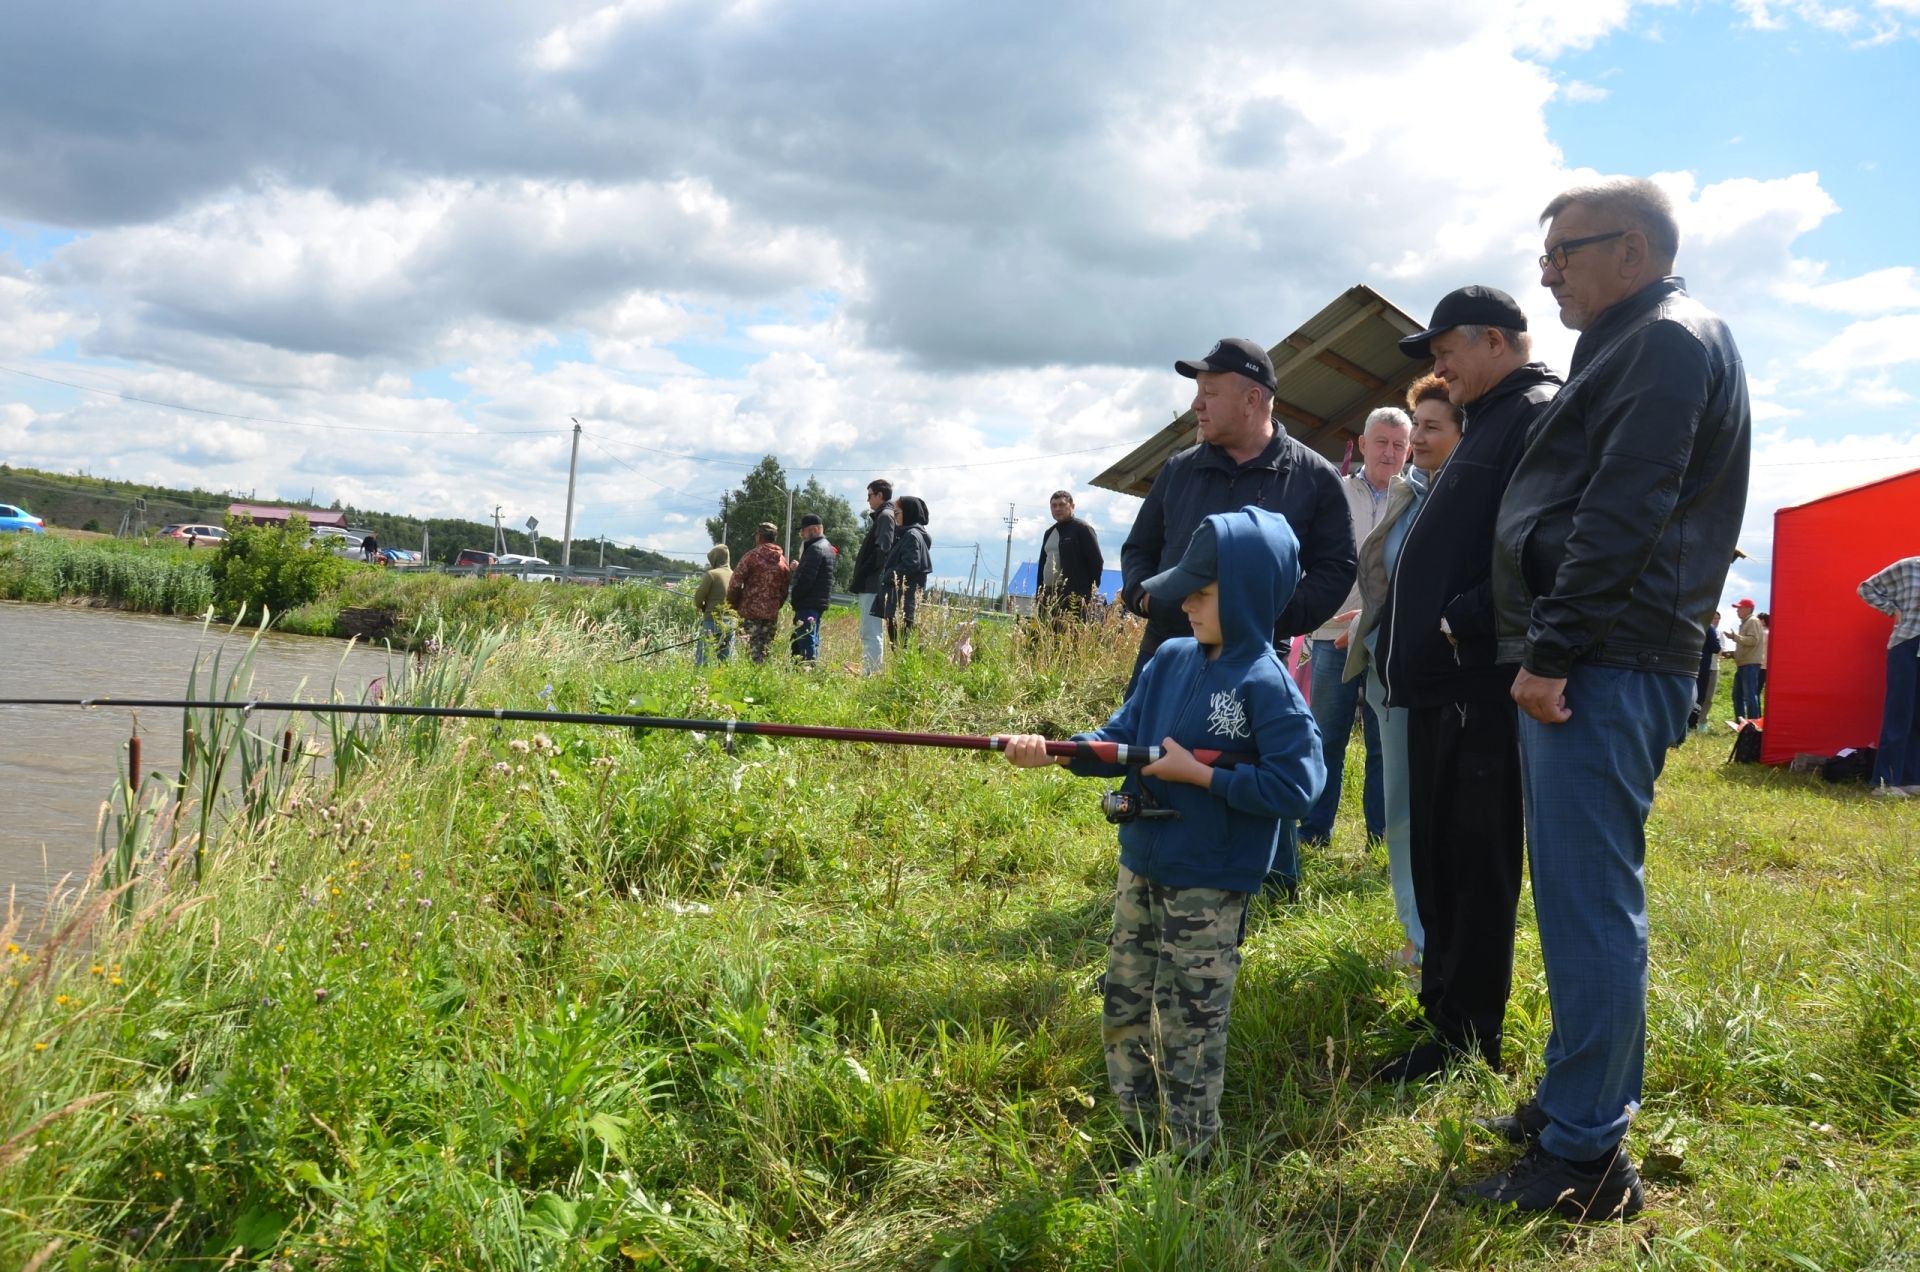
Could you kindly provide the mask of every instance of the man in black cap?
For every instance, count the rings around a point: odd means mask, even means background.
[[[1232,338],[1219,340],[1203,358],[1175,362],[1177,372],[1197,382],[1193,408],[1198,422],[1199,443],[1170,457],[1154,480],[1122,549],[1122,604],[1147,620],[1133,676],[1165,639],[1192,634],[1186,617],[1176,606],[1155,605],[1142,588],[1147,579],[1177,564],[1202,519],[1253,505],[1285,516],[1300,545],[1300,581],[1274,627],[1273,646],[1284,659],[1293,637],[1314,631],[1337,612],[1356,576],[1356,548],[1346,498],[1334,466],[1289,435],[1271,416],[1277,380],[1267,351],[1251,340]],[[1291,896],[1298,880],[1297,824],[1284,821],[1270,886]]]
[[[822,517],[808,512],[799,521],[802,543],[792,571],[789,602],[794,612],[790,649],[794,658],[810,663],[816,660],[819,650],[821,618],[829,604],[837,552],[825,538]]]
[[[1532,420],[1552,401],[1562,381],[1542,364],[1531,362],[1527,317],[1508,293],[1474,285],[1451,292],[1437,304],[1429,329],[1398,342],[1409,358],[1432,359],[1452,403],[1464,412],[1463,438],[1434,478],[1426,505],[1407,531],[1377,630],[1376,660],[1390,708],[1407,708],[1411,878],[1425,935],[1420,996],[1428,1037],[1376,1068],[1377,1080],[1420,1080],[1441,1073],[1450,1058],[1478,1052],[1498,1070],[1505,1010],[1511,986],[1515,922],[1522,872],[1523,828],[1516,711],[1510,693],[1518,663],[1498,659],[1491,582],[1494,522]]]

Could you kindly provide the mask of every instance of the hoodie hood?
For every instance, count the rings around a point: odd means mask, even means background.
[[[727,545],[719,544],[710,549],[707,559],[711,567],[720,568],[727,568],[730,564],[730,551]]]
[[[1217,546],[1223,652],[1236,658],[1249,658],[1270,645],[1277,620],[1293,596],[1301,576],[1298,541],[1285,517],[1257,507],[1249,507],[1206,517],[1213,526]]]

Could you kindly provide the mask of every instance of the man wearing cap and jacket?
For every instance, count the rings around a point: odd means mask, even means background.
[[[1735,667],[1732,695],[1735,720],[1757,719],[1762,715],[1761,692],[1761,675],[1764,662],[1765,630],[1755,614],[1755,601],[1742,597],[1735,605],[1739,625],[1734,633],[1735,645],[1734,655]]]
[[[1509,692],[1519,664],[1498,658],[1491,582],[1494,520],[1531,425],[1557,393],[1562,381],[1544,365],[1531,361],[1527,317],[1510,295],[1491,287],[1469,286],[1441,298],[1428,329],[1398,342],[1407,357],[1430,359],[1464,418],[1462,439],[1432,481],[1431,491],[1407,532],[1377,628],[1376,658],[1389,709],[1406,708],[1411,871],[1424,937],[1420,998],[1427,1038],[1375,1068],[1376,1081],[1414,1081],[1441,1073],[1450,1059],[1479,1052],[1495,1071],[1501,1067],[1504,1011],[1510,993],[1517,905],[1522,883],[1523,823],[1516,709]]]
[[[1284,660],[1293,637],[1312,632],[1336,613],[1356,578],[1356,548],[1345,494],[1334,466],[1289,435],[1271,416],[1277,380],[1267,351],[1250,339],[1220,339],[1203,358],[1175,362],[1177,372],[1197,382],[1193,407],[1198,423],[1199,443],[1170,457],[1153,482],[1122,549],[1122,604],[1147,620],[1133,677],[1165,639],[1192,634],[1185,615],[1172,605],[1155,606],[1142,587],[1147,579],[1178,564],[1197,526],[1209,515],[1255,506],[1285,516],[1300,545],[1298,584],[1274,626],[1272,645]],[[1297,824],[1284,821],[1270,886],[1292,895],[1298,881]]]
[[[802,543],[792,569],[788,602],[793,610],[793,627],[790,639],[790,652],[794,658],[811,663],[818,658],[821,620],[829,604],[837,553],[825,538],[822,517],[810,513],[802,516],[799,523]]]

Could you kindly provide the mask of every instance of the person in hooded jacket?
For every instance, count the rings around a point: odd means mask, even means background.
[[[1257,507],[1205,517],[1177,566],[1143,581],[1157,605],[1181,607],[1195,636],[1164,641],[1142,669],[1132,693],[1104,727],[1074,740],[1162,746],[1164,756],[1136,772],[1089,756],[1059,761],[1081,776],[1127,778],[1124,787],[1150,814],[1121,823],[1115,913],[1104,990],[1102,1031],[1109,1082],[1136,1151],[1160,1141],[1190,1163],[1207,1159],[1219,1134],[1227,1030],[1249,895],[1260,889],[1276,855],[1283,823],[1309,810],[1326,780],[1318,727],[1269,638],[1300,577],[1298,543],[1284,518]],[[1023,768],[1054,763],[1038,734],[1005,739],[1008,760]],[[1239,763],[1212,768],[1190,753],[1197,747],[1238,755]]]
[[[730,658],[733,632],[727,611],[727,594],[732,575],[729,547],[724,542],[711,548],[708,555],[709,566],[692,597],[699,619],[700,637],[695,647],[696,666],[707,663],[710,649],[719,662]]]
[[[1545,365],[1531,361],[1526,315],[1507,292],[1471,285],[1441,298],[1429,329],[1399,341],[1406,356],[1433,360],[1450,402],[1465,411],[1464,433],[1432,480],[1430,495],[1408,526],[1379,625],[1376,650],[1388,707],[1406,709],[1410,873],[1424,937],[1420,997],[1428,1037],[1376,1067],[1377,1081],[1422,1081],[1443,1071],[1450,1059],[1479,1052],[1493,1069],[1500,1069],[1504,1013],[1510,990],[1524,844],[1517,714],[1510,692],[1519,664],[1498,659],[1491,583],[1494,522],[1529,429],[1563,383]]]
[[[882,571],[882,590],[873,603],[872,612],[884,618],[890,643],[896,646],[910,635],[916,620],[917,598],[929,579],[931,570],[931,540],[927,528],[929,514],[927,506],[920,497],[905,495],[898,498],[894,505],[896,532]]]
[[[849,588],[855,595],[863,653],[863,671],[869,675],[879,672],[884,662],[885,619],[875,605],[883,588],[884,567],[893,546],[897,524],[894,514],[893,489],[890,481],[877,477],[868,483],[866,496],[869,509],[869,525],[857,550]]]

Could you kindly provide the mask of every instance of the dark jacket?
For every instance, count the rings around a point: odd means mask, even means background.
[[[1274,438],[1260,455],[1240,466],[1213,444],[1202,443],[1171,456],[1151,486],[1122,550],[1123,604],[1139,615],[1143,581],[1179,562],[1197,526],[1208,515],[1255,505],[1283,515],[1297,538],[1302,578],[1273,626],[1274,647],[1286,649],[1290,637],[1311,632],[1332,617],[1349,593],[1356,573],[1356,547],[1346,498],[1336,469],[1276,425]],[[1155,605],[1148,614],[1149,639],[1191,634],[1191,628],[1178,606]]]
[[[1095,530],[1090,524],[1078,517],[1053,522],[1042,536],[1037,586],[1041,595],[1053,591],[1090,601],[1098,587],[1104,567],[1104,560]],[[1057,534],[1059,541],[1060,578],[1048,578],[1046,545],[1048,538]]]
[[[823,535],[803,542],[793,567],[790,583],[789,602],[796,613],[823,613],[830,601],[836,555],[829,541]]]
[[[875,512],[869,513],[869,528],[856,555],[854,568],[849,587],[854,594],[878,593],[882,588],[884,566],[892,549],[896,530],[893,518],[893,503],[889,499]]]
[[[1714,609],[1733,557],[1747,492],[1751,422],[1746,382],[1739,352],[1724,322],[1685,293],[1683,279],[1667,278],[1606,310],[1576,344],[1568,384],[1536,419],[1496,520],[1493,580],[1501,661],[1519,661],[1534,675],[1563,679],[1576,662],[1696,675],[1703,636],[1701,617]]]
[[[1467,407],[1463,436],[1433,481],[1432,490],[1406,536],[1389,589],[1377,647],[1389,705],[1429,707],[1458,703],[1507,703],[1517,664],[1497,662],[1495,613],[1491,585],[1493,531],[1504,491],[1521,456],[1529,425],[1558,393],[1562,380],[1541,363],[1530,363],[1510,373]],[[1450,642],[1439,626],[1443,617],[1455,639]]]
[[[1168,735],[1183,746],[1253,755],[1253,761],[1215,770],[1210,788],[1140,776],[1137,769],[1079,758],[1069,766],[1077,775],[1128,777],[1127,788],[1182,815],[1178,820],[1136,820],[1120,826],[1121,861],[1129,869],[1165,886],[1258,891],[1273,861],[1280,821],[1297,819],[1309,811],[1326,781],[1319,731],[1294,681],[1267,639],[1298,578],[1297,543],[1284,519],[1250,508],[1214,517],[1219,552],[1222,641],[1217,658],[1194,639],[1172,639],[1161,645],[1142,671],[1135,689],[1105,727],[1078,738],[1157,746]]]

